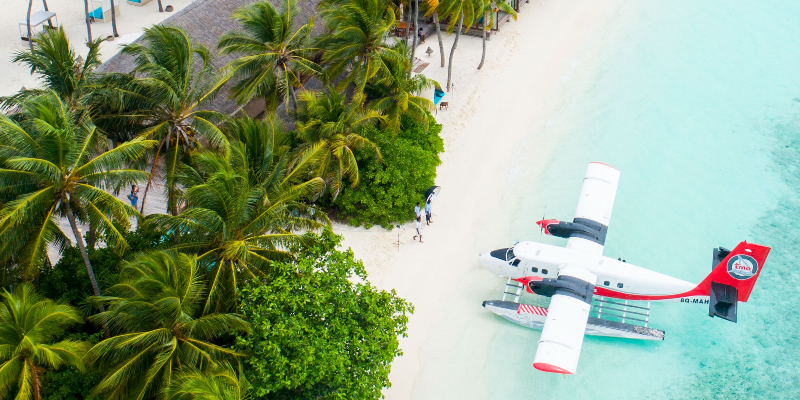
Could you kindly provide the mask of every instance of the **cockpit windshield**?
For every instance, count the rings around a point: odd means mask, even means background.
[[[492,257],[507,261],[513,260],[515,257],[513,250],[513,248],[504,248],[496,250],[495,250],[491,252],[490,253]]]

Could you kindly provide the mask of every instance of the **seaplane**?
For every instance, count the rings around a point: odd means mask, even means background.
[[[545,234],[567,239],[565,247],[526,241],[513,246],[479,254],[478,262],[484,268],[507,279],[502,300],[483,301],[483,307],[510,321],[526,327],[542,330],[533,365],[539,371],[572,375],[576,372],[584,336],[591,335],[650,340],[664,340],[665,332],[649,326],[650,302],[673,302],[708,305],[709,316],[737,322],[737,304],[748,300],[770,250],[767,246],[742,241],[732,251],[721,247],[713,249],[712,271],[701,283],[695,284],[634,265],[623,260],[602,256],[620,175],[617,169],[599,162],[588,164],[573,222],[544,219],[536,223]],[[547,308],[518,302],[524,288],[528,293],[551,298]]]

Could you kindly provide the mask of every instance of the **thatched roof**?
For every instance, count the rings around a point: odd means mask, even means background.
[[[162,22],[162,25],[180,27],[186,30],[190,37],[197,42],[208,47],[215,56],[212,60],[212,64],[215,69],[219,69],[237,57],[236,55],[218,55],[217,44],[221,36],[226,32],[240,29],[240,24],[229,17],[239,8],[252,3],[257,0],[197,0]],[[128,73],[134,69],[133,57],[117,54],[98,67],[98,72],[117,72]],[[317,14],[317,10],[320,0],[299,0],[297,5],[300,10],[294,22],[299,26],[306,23]],[[215,100],[209,108],[229,115],[239,108],[234,101],[229,99],[226,89]],[[316,36],[324,32],[324,25],[315,19],[315,24],[312,34]],[[280,4],[280,0],[269,0],[277,8]],[[136,41],[141,42],[141,38]]]

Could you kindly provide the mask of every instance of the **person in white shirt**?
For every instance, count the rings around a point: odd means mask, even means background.
[[[421,216],[421,211],[420,204],[421,203],[417,202],[415,208],[415,218],[420,218]]]
[[[416,236],[415,234],[413,238],[415,241],[418,235],[419,237],[419,242],[423,244],[422,239],[421,216],[417,216],[415,224],[416,230]]]
[[[428,199],[425,205],[424,209],[425,209],[426,223],[428,226],[432,222],[432,218],[431,205],[430,199]]]

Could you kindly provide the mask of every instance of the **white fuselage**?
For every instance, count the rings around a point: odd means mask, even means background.
[[[597,254],[596,252],[584,251],[578,246],[571,248],[562,247],[533,242],[520,242],[510,249],[507,260],[496,257],[489,253],[482,253],[479,257],[479,263],[488,270],[508,278],[519,279],[528,277],[557,279],[561,269],[568,266],[576,266],[586,270],[597,276],[595,284],[596,292],[610,297],[627,298],[651,301],[698,302],[709,296],[692,296],[686,293],[696,288],[695,284],[653,271],[628,263]]]

